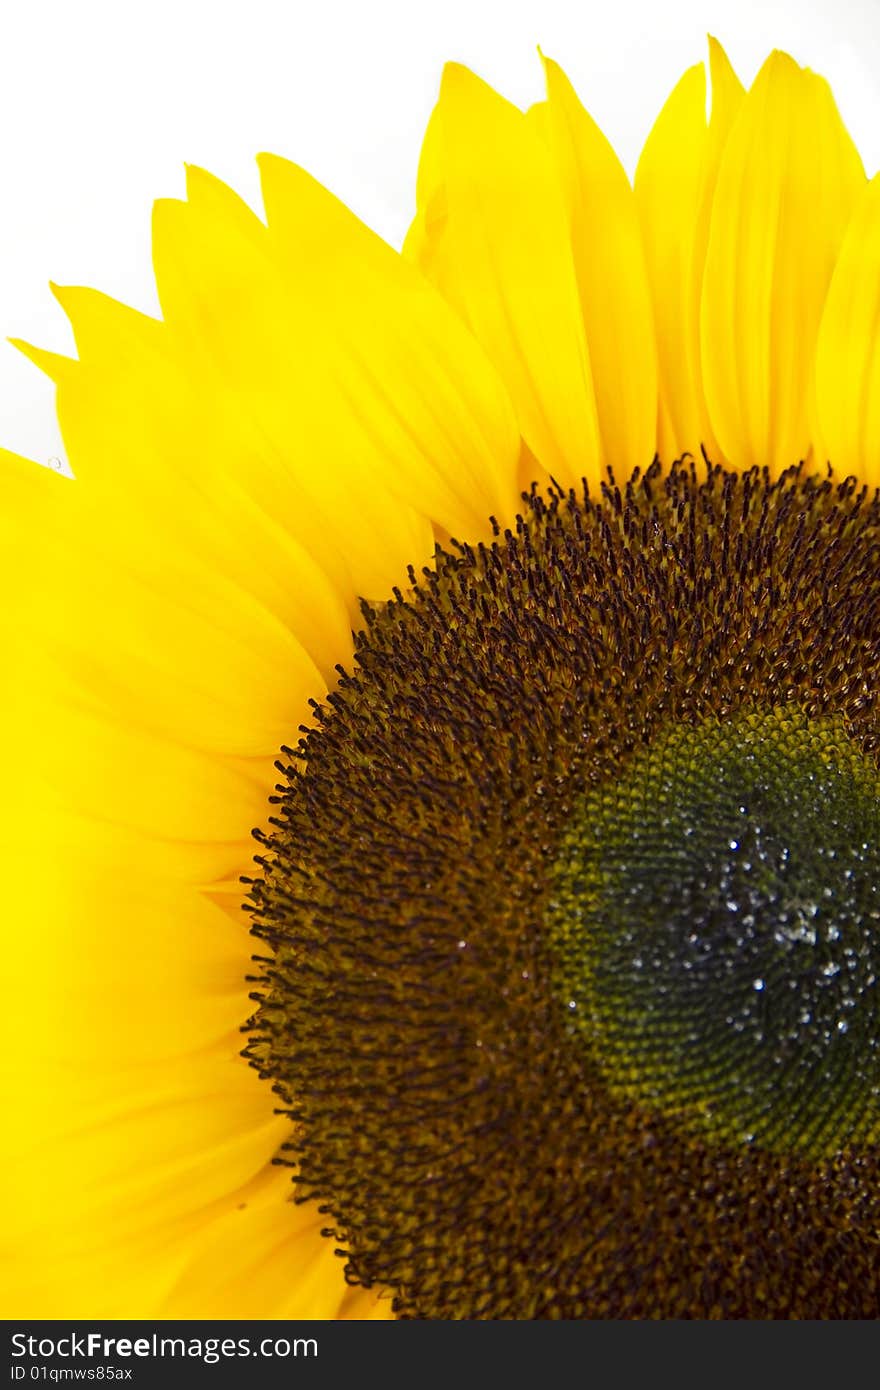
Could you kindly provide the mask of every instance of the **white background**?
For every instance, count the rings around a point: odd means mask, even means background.
[[[705,33],[721,38],[742,80],[749,83],[769,50],[777,46],[827,76],[870,174],[880,166],[880,0],[490,0],[97,0],[0,0],[0,156],[3,202],[0,220],[0,444],[46,462],[63,454],[54,420],[52,387],[2,337],[13,334],[62,352],[73,346],[65,319],[48,291],[47,282],[92,284],[147,311],[156,309],[149,248],[150,205],[155,197],[182,194],[184,161],[203,164],[257,205],[256,152],[267,148],[302,163],[392,243],[399,245],[412,212],[419,144],[446,58],[463,61],[522,106],[542,96],[537,44],[565,66],[585,104],[612,140],[631,174],[653,119],[682,70],[705,56]]]

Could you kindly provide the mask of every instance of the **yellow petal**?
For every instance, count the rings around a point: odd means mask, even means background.
[[[365,468],[370,477],[388,488],[401,504],[417,497],[420,509],[453,534],[480,534],[490,513],[507,514],[514,500],[514,480],[519,441],[513,414],[497,376],[479,346],[428,282],[303,170],[276,155],[259,157],[271,247],[295,297],[296,321],[290,328],[309,344],[310,366],[332,382],[339,377],[340,398],[332,413],[333,439],[341,455],[358,443],[337,437],[348,410],[375,448]]]
[[[430,481],[432,473],[423,451],[424,427],[406,412],[413,398],[422,414],[430,413],[434,375],[413,373],[415,387],[395,398],[384,378],[369,382],[364,345],[345,351],[322,304],[335,294],[324,276],[311,283],[311,267],[301,256],[282,269],[271,235],[229,190],[201,171],[189,170],[189,203],[158,202],[154,216],[154,259],[161,302],[171,335],[207,397],[220,396],[223,427],[240,445],[254,440],[268,460],[268,471],[300,504],[311,526],[335,539],[357,594],[381,596],[405,576],[407,564],[425,562],[432,549],[431,527],[418,495],[401,501],[408,478],[400,478],[400,458],[411,475]],[[334,239],[334,219],[324,216],[324,234]],[[391,337],[397,328],[391,313]]]
[[[284,1167],[266,1170],[250,1187],[231,1194],[220,1211],[192,1243],[185,1266],[159,1309],[159,1316],[173,1318],[252,1319],[325,1319],[338,1317],[348,1289],[342,1275],[343,1262],[335,1252],[335,1243],[320,1234],[327,1221],[312,1204],[294,1206],[290,1170]]]
[[[432,521],[454,535],[484,532],[491,512],[506,518],[514,510],[520,438],[501,383],[479,347],[432,288],[312,179],[284,161],[266,157],[263,176],[273,224],[268,231],[231,191],[198,169],[188,173],[189,202],[157,204],[153,252],[166,323],[159,323],[91,290],[57,290],[74,328],[81,365],[22,346],[59,384],[59,418],[74,473],[117,493],[136,490],[139,506],[177,512],[190,501],[200,517],[196,529],[213,556],[236,535],[240,554],[223,565],[225,573],[270,568],[279,549],[297,548],[321,568],[355,617],[359,594],[382,596],[432,553]],[[304,586],[287,582],[288,597]]]
[[[409,252],[462,315],[500,373],[512,401],[523,438],[544,467],[566,485],[598,472],[600,453],[595,400],[565,210],[547,151],[526,117],[463,67],[450,63],[444,71],[439,102],[428,131],[419,175],[417,224],[406,245]]]
[[[167,872],[176,878],[203,883],[209,863],[215,878],[242,871],[250,858],[249,829],[264,820],[275,776],[272,764],[282,743],[292,741],[308,713],[308,700],[323,694],[323,679],[309,655],[284,626],[228,583],[223,574],[187,564],[185,551],[163,546],[161,535],[142,534],[136,508],[126,530],[88,486],[21,463],[6,467],[2,553],[17,569],[4,609],[5,643],[12,656],[4,690],[4,736],[10,741],[5,761],[13,785],[29,793],[43,820],[67,812],[81,823],[83,837],[109,834],[109,827],[164,843]],[[336,637],[341,645],[349,635],[340,623]],[[105,846],[109,869],[114,845]],[[321,613],[320,588],[313,599]]]
[[[818,328],[831,275],[849,217],[865,179],[860,159],[844,128],[826,82],[779,51],[768,58],[744,102],[724,150],[713,203],[704,281],[701,320],[702,358],[706,394],[715,434],[725,456],[736,466],[768,465],[776,471],[808,456],[812,445],[810,422],[814,415],[813,368]]]
[[[636,168],[635,191],[652,287],[659,367],[658,453],[667,462],[699,447],[704,431],[696,378],[696,361],[687,320],[688,291],[692,273],[693,230],[699,205],[706,144],[705,101],[705,73],[701,64],[689,69],[673,90],[652,129]]]
[[[52,352],[35,346],[21,339],[13,337],[7,340],[42,371],[56,384],[66,379],[69,373],[75,369],[75,361],[65,355]]]
[[[650,289],[632,187],[610,144],[580,103],[563,71],[552,60],[544,59],[548,96],[546,119],[568,211],[572,249],[592,371],[604,463],[628,476],[636,466],[648,468],[654,456],[656,444],[657,368]]]
[[[697,215],[694,229],[690,273],[686,291],[684,315],[688,345],[687,353],[692,386],[691,418],[698,422],[700,442],[714,461],[721,462],[724,456],[714,431],[706,398],[702,364],[701,323],[703,287],[713,204],[722,157],[746,93],[720,44],[710,36],[709,53],[711,88],[711,111],[706,142]]]
[[[329,528],[314,527],[289,477],[271,468],[257,438],[242,441],[241,430],[227,429],[218,386],[206,391],[184,362],[174,360],[171,337],[163,325],[89,289],[67,287],[55,290],[72,323],[83,360],[52,371],[59,385],[56,407],[73,473],[106,496],[106,506],[147,537],[162,538],[170,553],[200,556],[208,568],[229,577],[288,620],[302,590],[313,591],[323,609],[344,599],[350,614],[356,612],[356,597],[350,576]]]
[[[289,1130],[273,1112],[272,1094],[239,1056],[246,1017],[250,946],[244,914],[238,923],[200,891],[244,871],[251,858],[250,826],[265,819],[278,729],[291,734],[306,711],[306,691],[321,694],[321,676],[289,631],[232,588],[210,587],[207,576],[143,532],[135,507],[125,528],[101,491],[6,456],[1,550],[10,575],[2,620],[5,654],[2,755],[11,795],[4,798],[2,837],[8,923],[0,1047],[4,1099],[14,1120],[4,1146],[2,1184],[13,1211],[4,1218],[4,1239],[15,1252],[15,1288],[3,1290],[4,1306],[25,1314],[137,1316],[151,1311],[176,1276],[191,1238],[223,1198],[262,1171]]]
[[[667,462],[686,452],[697,454],[703,444],[714,458],[720,456],[704,396],[700,344],[700,306],[710,213],[719,164],[743,91],[720,46],[711,39],[712,115],[707,128],[705,70],[701,64],[688,70],[674,89],[654,125],[639,160],[635,183],[635,193],[651,280],[657,340],[660,382],[658,450]]]
[[[339,1318],[343,1320],[389,1320],[393,1318],[391,1293],[383,1291],[377,1293],[375,1289],[355,1287],[348,1290],[340,1308]]]
[[[154,878],[135,851],[125,862],[109,863],[100,830],[70,853],[64,814],[46,814],[35,799],[25,802],[27,817],[3,849],[14,852],[16,875],[7,878],[6,910],[16,929],[5,941],[4,999],[0,1027],[2,1087],[10,1121],[0,1162],[5,1200],[3,1240],[15,1254],[13,1289],[4,1280],[3,1307],[28,1316],[96,1314],[143,1316],[155,1307],[156,1290],[175,1276],[181,1235],[203,1225],[214,1203],[253,1178],[270,1160],[288,1128],[273,1112],[264,1086],[238,1055],[247,1003],[239,974],[245,968],[246,942],[226,916],[191,890]]]
[[[39,928],[43,947],[38,1000],[26,988],[15,994],[11,1004],[19,1040],[16,1051],[26,1048],[26,1065],[87,1072],[145,1072],[155,1064],[212,1052],[218,1057],[243,1046],[236,1034],[250,1011],[244,979],[251,971],[252,942],[243,911],[238,922],[198,892],[157,877],[138,862],[108,864],[101,854],[101,838],[96,835],[73,856],[63,844],[31,905],[23,904],[22,942],[11,945],[15,966],[27,973],[32,965],[33,942],[27,935]],[[7,1140],[6,1151],[33,1148],[31,1136],[19,1131]],[[7,1005],[3,1027],[10,1025],[10,1009]],[[112,1105],[109,1093],[101,1104]]]
[[[714,37],[708,36],[711,89],[711,108],[708,132],[709,160],[706,172],[707,192],[711,195],[717,182],[718,166],[727,139],[740,110],[746,92],[721,45]]]
[[[443,111],[438,103],[431,113],[422,142],[416,181],[416,213],[404,240],[403,255],[416,264],[461,318],[467,323],[467,306],[461,294],[448,238],[449,228],[449,213],[446,180],[443,129]]]
[[[880,485],[880,175],[875,176],[858,201],[845,236],[830,285],[819,332],[816,362],[817,409],[823,453],[841,476],[853,474],[873,488]]]
[[[269,1159],[261,1155],[279,1136],[268,1130],[261,1135],[241,1134],[227,1145],[201,1149],[199,1117],[203,1100],[174,1101],[168,1094],[149,1096],[145,1114],[120,1125],[109,1123],[78,1142],[59,1140],[28,1159],[24,1187],[15,1180],[15,1171],[5,1175],[5,1194],[15,1206],[15,1217],[2,1236],[2,1268],[14,1272],[13,1278],[0,1278],[0,1297],[5,1315],[29,1318],[137,1318],[162,1316],[163,1304],[219,1205],[228,1203],[228,1195],[265,1168]],[[114,1173],[130,1172],[138,1180],[122,1190],[112,1190],[104,1181],[108,1162]],[[179,1158],[169,1161],[166,1147],[176,1130],[181,1137]],[[292,1302],[299,1274],[295,1263],[287,1271]],[[212,1113],[221,1113],[220,1092],[209,1097]],[[150,1106],[165,1117],[162,1130],[151,1120]],[[84,1183],[92,1174],[99,1190],[86,1194]],[[340,1275],[337,1301],[345,1288]],[[282,1205],[277,1215],[280,1223],[286,1213]],[[40,1204],[40,1191],[50,1193]],[[189,1132],[189,1147],[182,1141]]]
[[[154,208],[154,264],[162,308],[176,350],[191,362],[200,396],[220,395],[223,427],[239,450],[256,445],[261,462],[278,496],[287,498],[275,511],[282,516],[297,508],[310,529],[331,537],[349,573],[353,593],[381,597],[404,574],[407,563],[423,561],[433,548],[428,521],[413,504],[394,507],[382,477],[372,478],[365,464],[363,439],[348,430],[338,439],[334,414],[341,404],[326,371],[316,369],[311,338],[303,333],[296,306],[272,257],[266,228],[230,189],[200,169],[187,169],[188,202],[159,201]]]

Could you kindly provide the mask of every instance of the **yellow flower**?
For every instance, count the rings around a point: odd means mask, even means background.
[[[713,41],[709,122],[703,67],[685,72],[648,137],[633,188],[556,63],[546,59],[547,100],[522,114],[461,66],[448,67],[423,146],[416,219],[400,257],[294,164],[260,157],[266,224],[210,174],[190,168],[186,201],[156,204],[153,243],[161,322],[81,287],[55,290],[76,334],[78,362],[21,345],[52,378],[75,484],[6,454],[6,966],[11,988],[5,1008],[7,1317],[386,1317],[394,1310],[437,1316],[866,1316],[878,1298],[873,886],[877,739],[872,698],[880,638],[872,576],[880,522],[859,487],[880,484],[880,182],[868,182],[824,80],[774,52],[747,94]],[[763,811],[740,807],[760,878],[707,840],[700,868],[643,829],[676,826],[699,846],[727,823],[719,807],[755,760],[772,768]],[[257,966],[241,909],[246,890],[261,938]],[[676,459],[703,451],[718,469],[707,478]],[[785,866],[791,848],[817,850],[793,879]],[[304,724],[309,773],[287,752]],[[293,1204],[290,1166],[298,1163],[307,1201]],[[774,842],[784,805],[791,844]]]

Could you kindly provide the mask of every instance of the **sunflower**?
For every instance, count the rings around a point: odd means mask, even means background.
[[[716,42],[710,42],[711,117],[702,65],[685,72],[649,133],[633,186],[556,63],[544,60],[548,98],[523,114],[463,67],[447,67],[419,163],[416,219],[398,255],[296,165],[260,157],[265,222],[209,173],[190,168],[186,200],[157,203],[153,235],[161,321],[81,287],[54,290],[74,328],[78,361],[21,345],[52,378],[74,482],[5,455],[7,992],[5,1009],[7,1317],[872,1317],[880,1307],[880,936],[880,726],[874,691],[880,653],[880,182],[869,183],[825,81],[776,51],[746,93]]]

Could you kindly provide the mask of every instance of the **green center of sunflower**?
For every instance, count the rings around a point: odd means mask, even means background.
[[[876,997],[879,724],[874,696],[880,651],[880,501],[852,485],[790,472],[781,478],[656,464],[621,487],[612,479],[594,496],[529,496],[517,527],[486,547],[452,546],[388,605],[366,610],[353,673],[344,675],[296,749],[285,750],[274,818],[249,889],[255,930],[265,947],[248,1052],[296,1126],[288,1152],[298,1200],[318,1201],[353,1282],[392,1289],[397,1313],[416,1317],[874,1317],[880,1301],[880,1174]]]
[[[719,1141],[757,1143],[782,1153],[831,1154],[850,1143],[874,1137],[880,1118],[876,979],[880,959],[880,777],[835,720],[817,720],[783,709],[688,727],[665,727],[619,778],[590,790],[562,841],[546,920],[559,961],[559,989],[574,1031],[601,1059],[602,1076],[611,1089],[695,1125]]]

